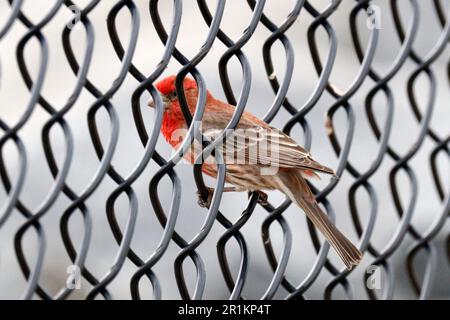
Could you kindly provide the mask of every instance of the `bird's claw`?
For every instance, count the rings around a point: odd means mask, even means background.
[[[206,197],[206,198],[198,191],[196,192],[198,199],[198,204],[200,207],[209,209],[209,208],[211,204],[214,191],[214,189],[210,188],[207,187],[207,190],[208,194]]]
[[[268,202],[268,194],[262,191],[256,190],[258,191],[249,192],[248,195],[249,199],[251,197],[252,193],[254,193],[258,194],[258,204],[259,204],[264,207],[265,205],[266,207],[269,203]]]

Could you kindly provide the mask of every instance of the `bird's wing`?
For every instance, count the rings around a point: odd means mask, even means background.
[[[244,164],[255,164],[265,166],[276,166],[282,168],[292,168],[309,169],[330,174],[334,174],[334,170],[322,165],[313,159],[307,150],[300,146],[291,138],[278,129],[268,126],[260,126],[246,127],[243,126],[230,132],[220,145],[227,163]],[[204,131],[204,135],[213,140],[217,140],[223,130],[210,128]]]

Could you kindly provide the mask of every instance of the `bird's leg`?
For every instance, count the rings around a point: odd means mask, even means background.
[[[206,187],[208,191],[208,195],[207,195],[206,199],[201,195],[199,191],[197,191],[198,203],[200,207],[205,208],[209,208],[211,204],[213,195],[215,189],[214,188]],[[236,192],[241,191],[234,187],[224,187],[223,190],[223,192]]]
[[[268,194],[264,192],[259,190],[254,190],[256,191],[249,191],[248,194],[249,199],[253,193],[257,193],[258,195],[258,203],[262,206],[264,207],[268,205]]]

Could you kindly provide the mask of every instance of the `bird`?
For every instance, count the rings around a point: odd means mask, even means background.
[[[219,150],[222,154],[226,165],[225,182],[232,187],[224,187],[224,192],[235,191],[260,192],[274,190],[281,191],[294,203],[303,210],[307,217],[322,234],[334,249],[345,265],[348,270],[358,265],[362,258],[362,253],[334,224],[319,206],[306,180],[319,177],[317,173],[335,175],[334,171],[314,160],[309,151],[301,146],[285,133],[248,112],[244,111],[235,129],[229,134]],[[176,150],[189,129],[180,106],[175,84],[176,76],[168,76],[157,82],[155,86],[162,98],[164,109],[161,126],[161,132],[167,142]],[[217,139],[230,122],[236,107],[214,97],[211,92],[207,90],[205,107],[200,127],[202,134],[211,140]],[[195,112],[198,100],[199,91],[196,81],[189,77],[184,77],[182,90],[191,114]],[[201,172],[213,178],[217,178],[217,165],[213,156],[203,160]],[[182,157],[192,164],[197,160],[196,147],[201,152],[202,148],[193,144]],[[198,202],[203,206],[207,207],[210,203],[209,199]],[[150,99],[148,106],[155,108],[155,102]]]

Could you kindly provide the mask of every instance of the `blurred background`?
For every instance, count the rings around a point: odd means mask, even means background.
[[[46,160],[41,139],[43,127],[51,116],[37,103],[30,117],[18,134],[26,147],[27,165],[24,187],[18,197],[33,213],[45,202],[55,183]],[[9,126],[14,126],[24,113],[30,100],[30,93],[19,71],[16,54],[19,42],[29,29],[17,19],[0,43],[0,117]],[[41,93],[57,111],[67,103],[76,83],[76,77],[69,66],[62,44],[62,31],[73,17],[73,13],[63,5],[42,31],[48,45],[49,60]],[[66,183],[79,195],[89,185],[100,166],[88,131],[87,112],[97,99],[84,88],[65,118],[74,137],[74,149]],[[85,266],[99,279],[110,270],[118,249],[106,217],[106,199],[118,186],[107,174],[85,203],[91,213],[93,224],[92,236]],[[61,192],[39,221],[45,232],[45,254],[39,283],[50,294],[56,294],[66,283],[68,267],[72,264],[62,242],[59,227],[61,216],[72,202]],[[132,115],[131,96],[139,84],[129,73],[110,101],[117,113],[120,124],[118,141],[111,163],[123,177],[127,177],[142,157],[144,148],[139,138]],[[285,33],[294,48],[295,65],[287,96],[296,109],[300,109],[314,92],[318,79],[307,38],[308,29],[315,18],[303,8],[296,21]],[[428,135],[409,163],[417,178],[418,192],[410,225],[424,234],[440,216],[445,215],[445,202],[439,198],[430,168],[430,154],[437,144]],[[406,84],[419,65],[409,57],[388,84],[393,93],[394,115],[389,145],[402,157],[417,143],[421,127],[411,109]],[[115,3],[101,0],[88,16],[94,28],[95,38],[93,57],[87,78],[102,92],[109,90],[120,73],[121,62],[114,50],[107,30],[106,17]],[[338,44],[330,81],[344,93],[352,83],[361,69],[350,34],[349,15],[357,2],[343,0],[327,19],[336,34]],[[138,215],[131,247],[144,261],[153,253],[164,233],[157,219],[150,201],[148,187],[150,180],[160,167],[151,160],[133,187],[138,199]],[[272,280],[273,272],[267,259],[261,237],[261,226],[268,213],[258,205],[251,217],[241,230],[249,249],[249,270],[242,296],[256,299],[262,296]],[[27,219],[15,208],[0,230],[0,299],[20,299],[27,287],[27,281],[19,266],[14,246],[14,236]],[[370,242],[378,251],[391,244],[400,223],[389,185],[389,174],[396,162],[385,153],[381,166],[370,179],[378,199],[377,216]],[[367,77],[350,101],[355,118],[355,128],[348,161],[361,172],[368,171],[381,147],[368,122],[364,102],[375,82]],[[250,94],[246,110],[262,118],[276,99],[266,75],[262,53],[263,44],[272,33],[261,22],[242,50],[250,62],[252,75]],[[312,243],[304,214],[296,206],[290,206],[283,214],[292,232],[293,240],[286,276],[296,286],[310,273],[317,255]],[[182,197],[175,230],[188,242],[201,230],[207,211],[198,206],[192,168],[181,162],[175,169],[182,183]],[[146,1],[134,1],[140,15],[139,32],[133,63],[145,76],[149,76],[161,60],[164,47],[155,30]],[[372,68],[382,75],[393,65],[403,45],[396,32],[389,1],[372,1],[380,11],[379,37]],[[430,66],[436,82],[434,108],[429,126],[443,138],[449,135],[449,45]],[[220,270],[216,249],[217,242],[226,230],[217,222],[197,250],[204,262],[206,270],[206,286],[203,298],[226,299],[230,294]],[[317,160],[336,169],[339,161],[327,135],[324,116],[336,99],[325,91],[306,118],[312,130],[312,153]],[[183,1],[183,16],[176,46],[188,58],[194,57],[203,45],[209,29],[195,1]],[[421,12],[412,48],[423,60],[432,51],[443,31],[432,1],[417,1]],[[430,298],[449,299],[450,272],[446,242],[450,229],[448,220],[431,242],[435,248],[436,268],[433,272]],[[350,216],[348,191],[355,179],[345,170],[337,185],[327,198],[335,210],[337,226],[356,244],[359,240]],[[416,240],[407,233],[388,261],[394,275],[396,299],[417,299],[406,269],[406,256]],[[235,42],[248,26],[253,13],[246,1],[227,1],[220,27]],[[160,280],[163,299],[180,299],[174,272],[174,261],[181,249],[173,241],[161,259],[152,269]],[[218,61],[227,49],[218,39],[198,66],[209,90],[218,98],[226,100],[219,77]],[[130,299],[130,279],[137,269],[127,258],[117,277],[107,286],[115,299]],[[225,193],[219,209],[229,220],[236,221],[248,204],[247,193]],[[367,252],[361,265],[348,275],[354,298],[366,299],[364,274],[375,258]],[[263,12],[277,25],[282,24],[294,6],[294,1],[267,0]],[[49,0],[23,1],[22,12],[34,23],[39,22],[57,2]],[[6,169],[13,182],[20,172],[18,148],[10,140],[1,149]],[[32,79],[37,77],[42,52],[35,38],[25,45],[25,60]],[[22,239],[25,255],[30,267],[37,262],[39,245],[37,233],[31,227]],[[323,299],[325,287],[334,276],[323,268],[304,296],[309,299]],[[414,90],[421,112],[425,112],[432,86],[425,74],[415,81]],[[66,143],[60,125],[55,125],[50,135],[57,163],[61,166],[66,156]],[[71,32],[71,42],[78,61],[82,61],[87,42],[85,29],[78,23]],[[129,10],[124,9],[119,13],[116,23],[121,42],[126,47],[130,39],[131,21]],[[271,51],[277,78],[283,79],[286,69],[286,53],[278,40]],[[112,133],[107,111],[100,107],[95,120],[104,146]],[[236,97],[242,88],[242,68],[235,57],[227,67]],[[402,171],[396,178],[404,208],[411,202],[412,189],[407,175]],[[78,210],[70,220],[70,233],[75,244],[79,245],[83,236],[83,219]],[[368,193],[361,189],[357,196],[358,209],[363,226],[367,222],[371,205]],[[164,177],[158,189],[162,206],[168,213],[172,194],[171,179]],[[343,143],[348,127],[346,112],[341,108],[333,118],[338,139]],[[237,275],[241,253],[235,240],[231,240],[226,248],[233,275]],[[438,157],[439,173],[447,196],[450,174],[449,157],[445,153]],[[387,99],[382,93],[374,98],[374,111],[378,123],[383,124],[387,115]],[[123,230],[129,214],[129,202],[124,194],[115,204],[117,218]],[[171,29],[173,1],[160,1],[158,8],[166,30]],[[413,17],[412,0],[399,0],[401,19],[405,30]],[[319,27],[316,37],[321,58],[324,62],[331,42],[323,28]],[[155,114],[153,109],[145,107],[150,95],[145,93],[141,100],[141,110],[150,134]],[[275,222],[270,230],[275,253],[279,254],[283,244],[283,232]],[[358,16],[358,30],[362,43],[366,45],[372,30],[367,27],[367,15]],[[196,272],[192,262],[188,259],[183,265],[190,292],[194,292]],[[429,256],[421,253],[414,264],[419,283],[423,277]],[[69,298],[83,299],[93,287],[83,278],[80,287]],[[271,124],[281,129],[292,116],[282,108]],[[9,1],[0,1],[0,26],[4,26],[11,12]],[[170,158],[171,150],[161,136],[155,149],[166,159]],[[146,279],[140,282],[141,298],[152,298],[152,287]],[[173,58],[162,76],[175,74],[183,67]],[[275,207],[284,201],[284,195],[271,191],[268,199]],[[314,0],[309,3],[319,11],[325,11],[330,1]],[[298,124],[290,133],[302,145],[305,137]],[[338,269],[344,267],[331,249],[327,256]],[[324,176],[313,184],[323,190],[330,182],[329,177]],[[0,201],[6,204],[8,193],[4,185],[0,189]],[[274,298],[282,300],[288,293],[281,285]],[[333,299],[347,298],[343,289],[333,291]],[[440,1],[448,19],[450,1]],[[207,0],[210,11],[214,12],[217,2]],[[77,6],[84,8],[90,1],[76,1]],[[214,181],[205,178],[207,184],[214,187]]]

